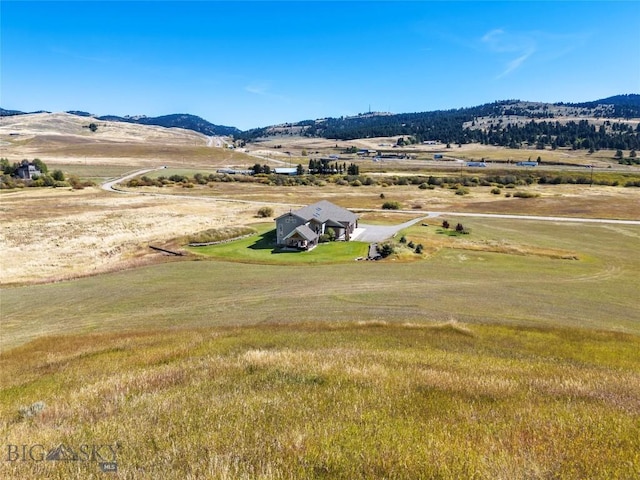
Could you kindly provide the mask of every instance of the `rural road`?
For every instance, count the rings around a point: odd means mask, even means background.
[[[445,216],[452,216],[482,218],[493,218],[519,220],[583,223],[634,225],[640,226],[640,220],[599,219],[595,218],[567,217],[501,214],[457,212],[445,211],[441,212],[427,211],[420,217],[398,225],[388,226],[360,225],[367,230],[358,237],[357,241],[370,242],[380,241],[392,236],[398,231],[408,227],[424,219]],[[203,200],[217,202],[227,202],[260,205],[274,205],[292,207],[301,206],[297,204],[270,202],[262,202],[250,200],[230,199],[185,195],[175,195],[145,192],[141,193],[116,189],[115,185],[119,183],[149,172],[164,169],[164,167],[159,167],[140,170],[106,182],[101,185],[102,190],[121,194],[142,195],[169,198],[182,198]],[[416,214],[416,210],[393,210],[394,213]],[[389,213],[389,210],[375,209],[351,209],[355,211],[377,211]]]
[[[159,167],[157,168],[153,168],[141,170],[131,173],[127,174],[124,176],[113,179],[106,182],[101,185],[102,189],[107,191],[119,193],[136,193],[115,189],[114,186],[119,183],[126,181],[140,175],[153,171],[164,169],[164,167]]]

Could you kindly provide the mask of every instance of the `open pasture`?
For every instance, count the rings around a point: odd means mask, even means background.
[[[82,457],[85,461],[3,461],[2,478],[60,479],[75,478],[101,478],[99,460],[116,461],[119,479],[190,478],[235,479],[413,479],[418,478],[510,480],[514,478],[628,480],[640,473],[640,375],[639,336],[560,328],[523,328],[481,325],[341,321],[191,329],[177,328],[42,338],[0,356],[0,433],[9,445],[41,445],[47,451],[63,443],[67,454],[83,445],[109,445],[100,458]]]
[[[237,177],[238,181],[222,182],[210,182],[206,185],[191,185],[187,189],[183,184],[171,185],[160,188],[154,187],[124,188],[130,192],[184,195],[277,204],[288,204],[301,206],[325,199],[348,209],[380,209],[386,201],[398,201],[403,210],[414,211],[416,216],[429,211],[443,212],[506,213],[515,214],[638,220],[640,210],[640,189],[597,185],[532,185],[501,189],[500,194],[493,194],[491,186],[468,187],[465,195],[456,195],[457,189],[437,187],[425,190],[419,189],[417,185],[363,185],[357,187],[326,182],[323,186],[312,185],[292,186],[276,186],[253,182],[250,178]],[[173,172],[192,176],[198,172],[205,174],[212,172],[207,170],[168,169],[154,172],[148,176],[170,176]],[[534,198],[517,198],[512,195],[517,192],[526,192],[539,196]]]
[[[13,347],[39,337],[56,333],[99,332],[127,329],[217,326],[308,321],[322,323],[355,318],[367,321],[420,322],[444,321],[452,317],[469,324],[498,323],[507,325],[558,326],[640,333],[640,314],[637,308],[638,275],[640,258],[637,254],[640,227],[632,226],[460,218],[456,218],[473,231],[469,236],[449,237],[438,234],[435,228],[415,226],[406,233],[408,239],[426,244],[423,258],[390,258],[381,262],[348,262],[341,264],[264,265],[239,261],[228,249],[233,243],[219,246],[227,259],[171,262],[53,284],[16,287],[3,291],[2,347]],[[269,249],[262,255],[272,257]]]

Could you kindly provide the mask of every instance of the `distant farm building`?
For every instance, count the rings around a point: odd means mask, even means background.
[[[308,250],[317,246],[321,235],[328,234],[329,229],[334,230],[336,240],[349,241],[358,224],[358,216],[352,212],[324,200],[298,210],[287,213],[276,218],[276,242],[279,246],[296,248],[302,250]]]
[[[357,155],[362,156],[378,155],[377,154],[377,150],[371,149],[361,149],[357,151]]]
[[[298,169],[295,167],[277,167],[273,169],[273,170],[275,174],[285,175],[289,175],[293,176],[298,174]]]
[[[22,179],[31,179],[38,176],[42,175],[42,173],[37,167],[37,166],[27,160],[23,160],[19,167],[15,170],[15,176]]]
[[[409,156],[405,153],[383,153],[378,155],[377,154],[376,158],[381,159],[405,159]]]

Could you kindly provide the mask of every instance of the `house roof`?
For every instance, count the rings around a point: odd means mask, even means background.
[[[308,241],[312,241],[316,239],[318,235],[306,225],[300,225],[286,236],[283,240],[290,238],[296,234],[300,235],[303,238]]]
[[[297,174],[298,170],[297,167],[277,167],[273,169],[276,174],[285,174],[292,175]]]
[[[315,220],[321,223],[324,223],[330,221],[342,223],[344,222],[351,223],[355,222],[358,218],[357,215],[350,211],[325,200],[316,203],[302,208],[291,213],[307,221]]]

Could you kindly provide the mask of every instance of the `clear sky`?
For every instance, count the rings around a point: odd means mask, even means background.
[[[128,1],[0,1],[0,107],[26,111],[84,110],[99,115],[159,115],[190,112],[214,123],[246,129],[285,122],[361,113],[370,110],[401,113],[465,107],[506,99],[558,102],[588,101],[624,93],[640,93],[640,1],[467,1],[306,1],[302,2]]]

